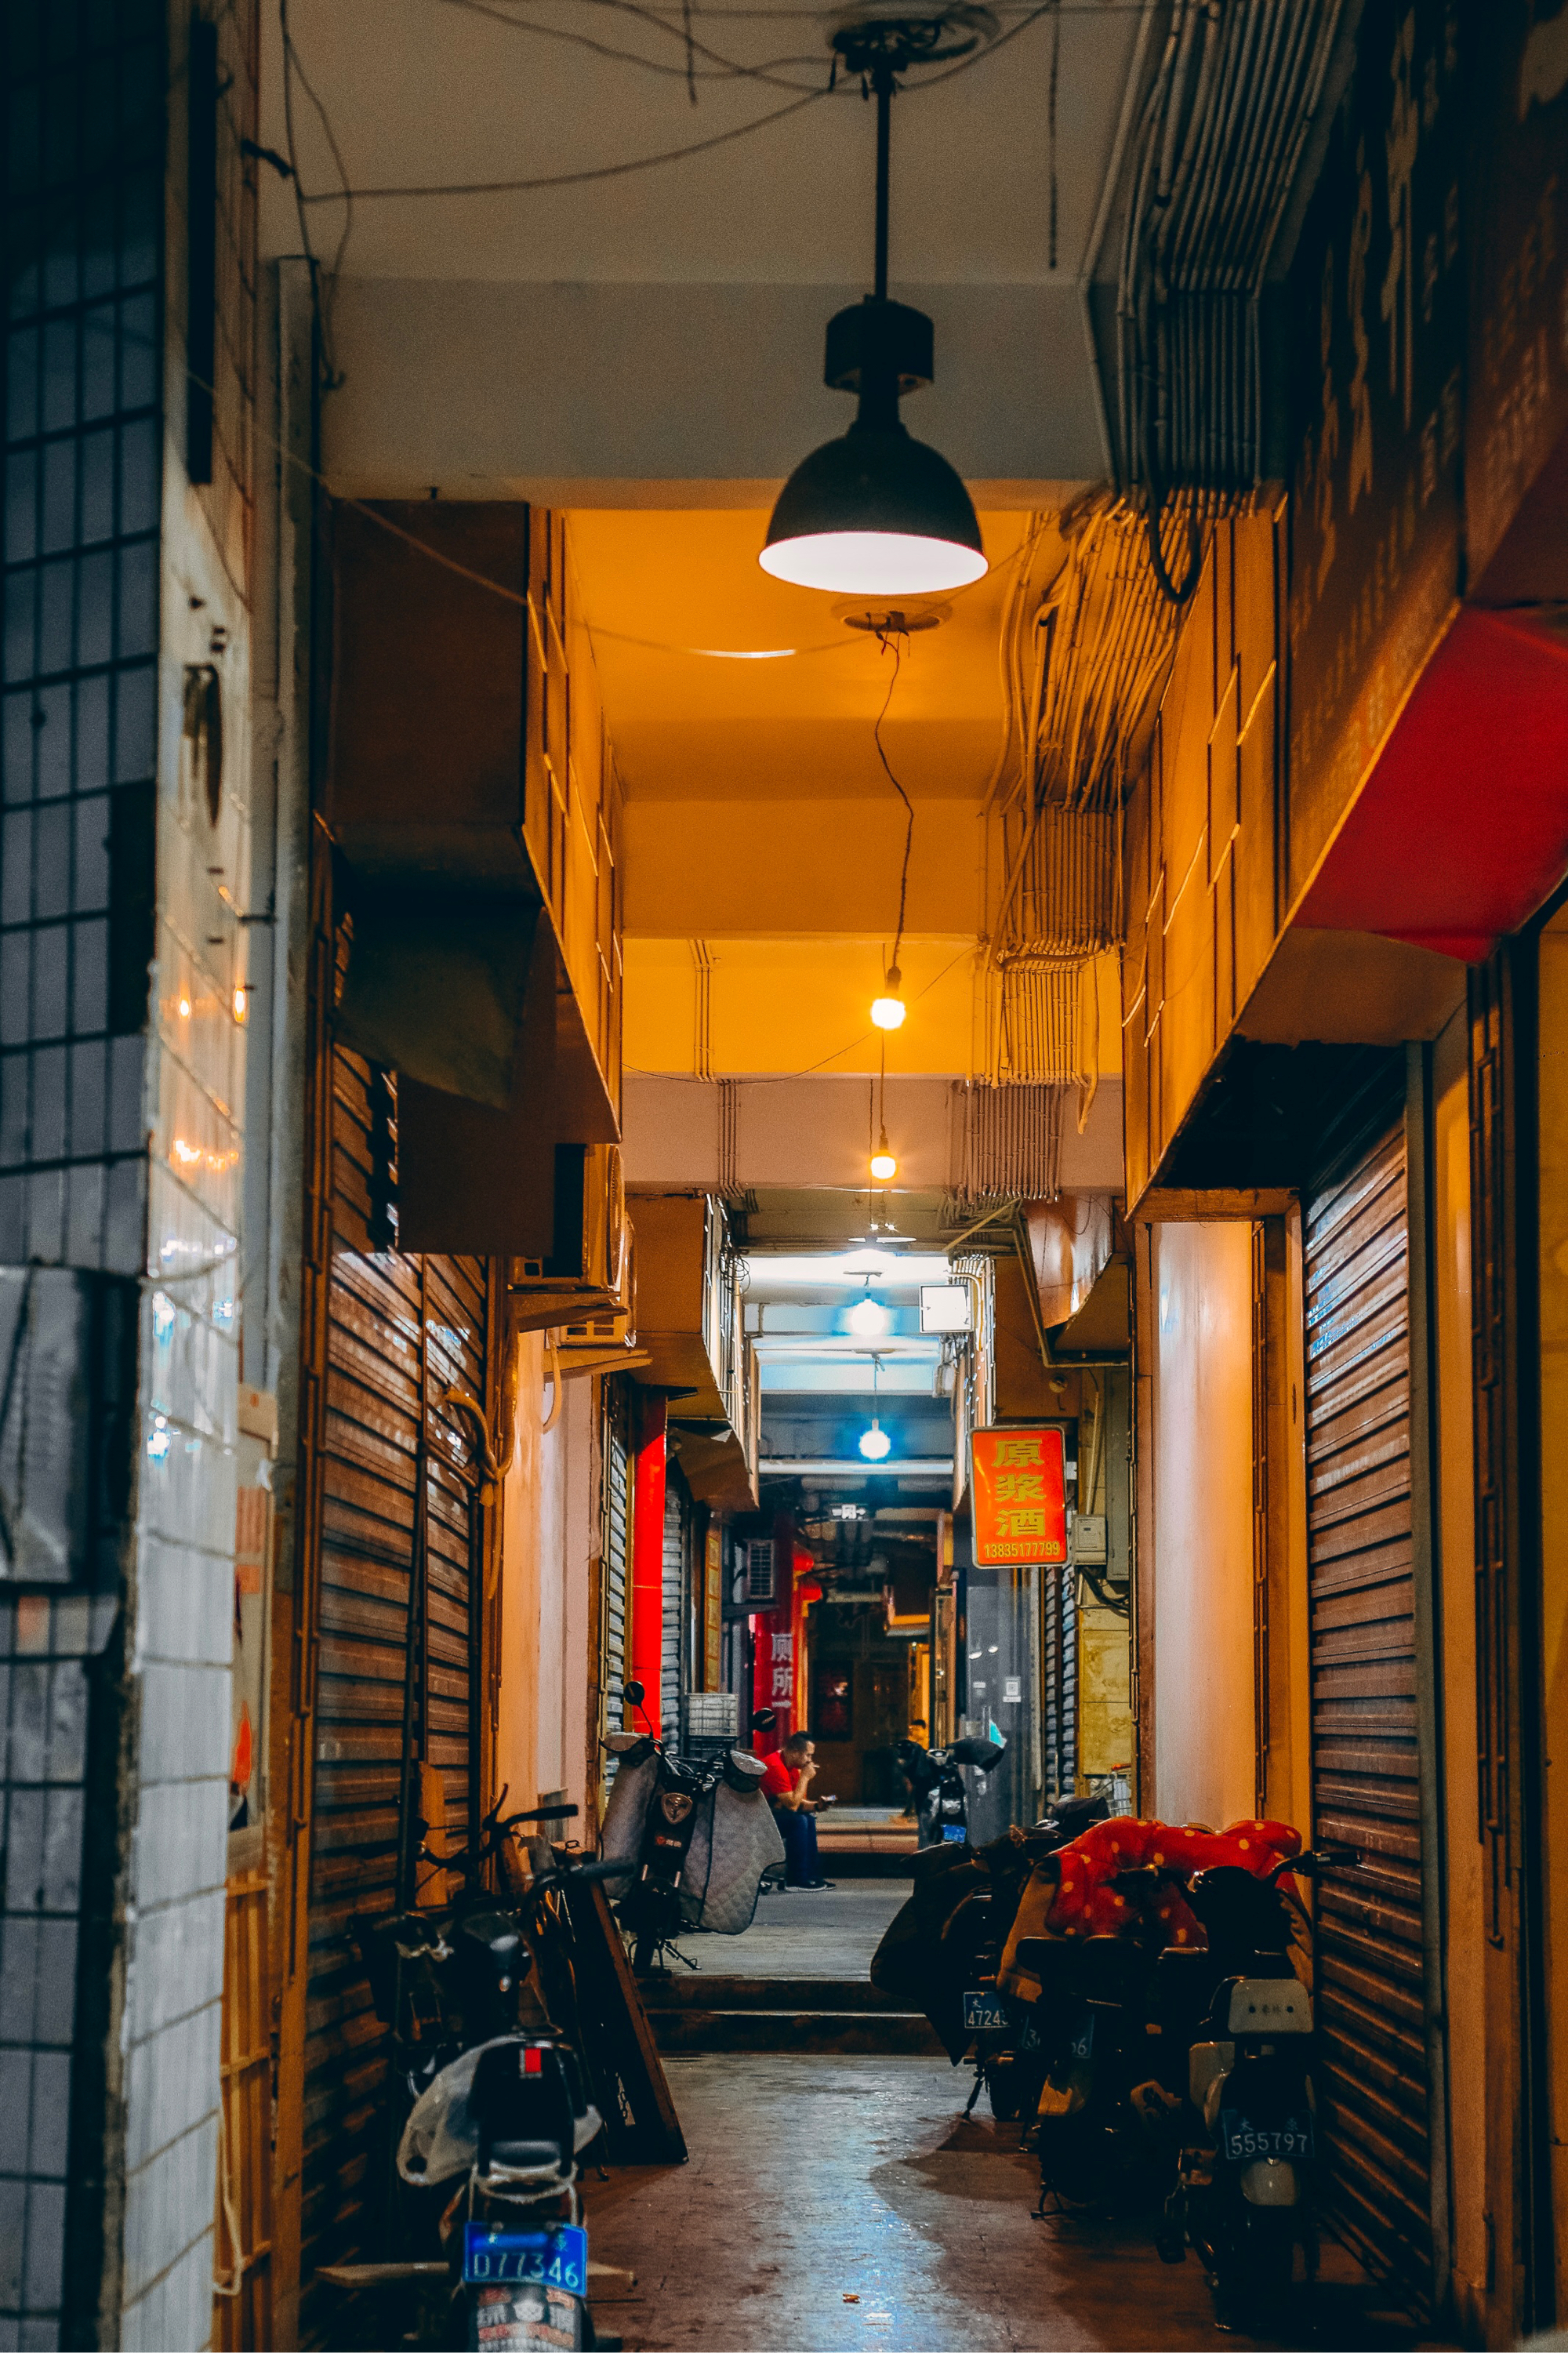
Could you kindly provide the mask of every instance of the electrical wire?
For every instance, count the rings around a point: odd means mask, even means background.
[[[815,58],[789,57],[752,66],[727,58],[698,39],[693,28],[689,0],[684,0],[682,20],[674,24],[635,0],[589,0],[592,4],[647,23],[654,30],[680,41],[688,55],[682,63],[667,63],[569,29],[511,15],[484,0],[441,0],[440,4],[484,17],[508,29],[583,47],[607,59],[640,67],[656,74],[686,81],[694,104],[696,81],[748,79],[798,91],[803,85],[779,79],[778,68],[794,65],[812,68],[820,62]],[[694,61],[699,55],[711,61],[708,69],[699,69]]]
[[[353,221],[353,198],[342,154],[326,110],[305,74],[293,41],[289,16],[289,0],[278,0],[283,61],[282,87],[289,173],[293,187],[301,243],[311,271],[312,300],[320,343],[323,391],[340,388],[344,379],[336,366],[333,325],[336,288]],[[310,241],[305,208],[314,200],[305,195],[300,173],[293,102],[293,82],[296,76],[314,106],[342,185],[337,199],[344,203],[344,216],[325,296],[321,288],[321,269]]]
[[[536,192],[611,179],[697,156],[775,124],[834,95],[826,86],[750,121],[689,144],[613,164],[509,181],[353,188],[302,195],[299,201],[307,206],[341,201],[356,202]]]
[[[890,969],[898,969],[906,917],[907,890],[912,844],[914,812],[910,797],[891,766],[880,735],[899,680],[907,638],[903,631],[879,630],[876,637],[884,657],[890,647],[895,661],[884,702],[872,727],[875,744],[881,765],[906,811],[906,833],[900,870],[897,925]]]
[[[345,185],[339,190],[306,194],[297,189],[297,202],[303,207],[325,203],[413,200],[541,192],[615,178],[691,158],[764,129],[830,97],[854,94],[853,84],[828,84],[796,97],[790,104],[699,142],[620,163],[572,172],[482,183],[403,185],[368,187]],[[1041,0],[994,42],[912,86],[912,91],[926,91],[942,85],[990,58],[1043,16],[1053,12],[1056,0]],[[447,0],[447,5],[474,5],[474,0]]]

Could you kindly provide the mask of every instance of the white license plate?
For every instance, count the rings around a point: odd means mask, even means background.
[[[1222,2145],[1226,2158],[1234,2163],[1261,2158],[1310,2159],[1314,2152],[1311,2116],[1289,2117],[1279,2126],[1258,2126],[1239,2111],[1222,2110],[1220,2118]]]

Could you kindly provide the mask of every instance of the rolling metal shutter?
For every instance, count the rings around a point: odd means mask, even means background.
[[[442,1775],[447,1847],[463,1844],[478,1791],[479,1516],[469,1477],[470,1434],[440,1401],[450,1386],[485,1401],[488,1270],[482,1261],[405,1255],[373,1244],[391,1238],[386,1208],[396,1108],[388,1076],[342,1048],[332,1050],[331,1251],[326,1345],[326,1409],[320,1475],[322,1500],[303,2169],[302,2275],[307,2284],[306,2342],[329,2320],[310,2311],[309,2278],[320,2264],[385,2255],[392,2115],[384,2029],[376,2018],[354,1940],[355,1921],[387,1915],[399,1903],[399,1821],[418,1814],[420,1761]]]
[[[683,1638],[688,1585],[687,1559],[690,1514],[681,1482],[672,1461],[667,1474],[663,1553],[660,1717],[666,1738],[678,1744],[680,1726],[679,1697],[683,1685]]]
[[[603,1599],[600,1683],[603,1695],[604,1730],[619,1730],[622,1724],[621,1689],[629,1673],[629,1573],[631,1511],[631,1475],[626,1437],[628,1419],[624,1382],[613,1379],[605,1384],[604,1452],[602,1514]],[[618,1761],[607,1750],[601,1750],[602,1797],[607,1800]]]
[[[1043,1653],[1042,1671],[1044,1795],[1048,1799],[1075,1793],[1078,1758],[1077,1693],[1078,1665],[1076,1572],[1068,1567],[1043,1567]]]
[[[1319,1894],[1320,2117],[1328,2158],[1325,2202],[1331,2220],[1373,2268],[1426,2303],[1431,2295],[1430,2148],[1423,1941],[1423,1887],[1410,1406],[1409,1232],[1404,1114],[1379,1082],[1339,1161],[1309,1198],[1305,1227],[1307,1440],[1314,1836],[1352,1843],[1365,1858],[1361,1868],[1328,1877]]]

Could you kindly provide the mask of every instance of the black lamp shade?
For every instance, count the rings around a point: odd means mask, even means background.
[[[904,596],[949,591],[981,578],[988,569],[973,505],[959,475],[937,451],[912,438],[902,426],[858,425],[809,455],[788,479],[775,505],[760,560],[770,575],[795,584],[850,596]]]

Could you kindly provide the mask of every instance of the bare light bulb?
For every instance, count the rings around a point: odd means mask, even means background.
[[[859,1451],[864,1458],[869,1461],[883,1461],[891,1451],[891,1440],[888,1434],[881,1430],[878,1419],[874,1417],[870,1428],[862,1434],[858,1441]]]
[[[870,1009],[870,1018],[873,1025],[885,1031],[895,1031],[903,1025],[908,1011],[900,994],[901,974],[895,965],[885,975],[884,992],[873,1000]]]
[[[869,1160],[869,1173],[877,1182],[885,1183],[896,1176],[898,1169],[898,1160],[889,1148],[884,1126],[880,1133],[878,1148]]]
[[[867,1298],[858,1302],[850,1311],[847,1320],[850,1330],[858,1336],[874,1337],[885,1333],[890,1321],[888,1311],[874,1299]]]

